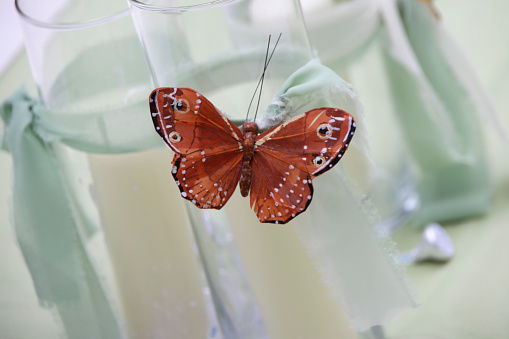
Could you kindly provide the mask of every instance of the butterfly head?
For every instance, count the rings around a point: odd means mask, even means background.
[[[243,124],[243,128],[242,128],[244,133],[251,132],[255,134],[258,134],[258,125],[253,121],[247,121]]]

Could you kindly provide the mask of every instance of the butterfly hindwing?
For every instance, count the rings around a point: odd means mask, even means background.
[[[176,154],[173,163],[172,174],[181,192],[182,196],[200,208],[208,208],[221,209],[231,196],[235,190],[240,177],[241,167],[242,153],[230,153],[220,153],[206,157],[201,157],[185,156]]]
[[[253,171],[251,184],[250,199],[251,206],[261,222],[284,224],[306,210],[312,199],[313,189],[310,176],[306,170],[287,161],[283,158],[275,158],[265,152],[255,152],[252,164],[252,171]]]
[[[253,161],[253,179],[251,189],[251,203],[261,222],[272,222],[285,223],[304,211],[311,201],[313,191],[311,179],[332,168],[341,158],[348,147],[355,130],[355,122],[352,116],[343,110],[332,108],[318,108],[307,112],[266,131],[258,136],[255,145],[255,153]],[[277,214],[267,214],[268,207],[272,210],[277,207]]]
[[[155,89],[150,96],[150,108],[155,129],[171,149],[176,153],[173,161],[172,174],[181,192],[182,196],[200,208],[214,208],[219,209],[228,201],[235,189],[240,176],[242,153],[241,145],[243,138],[241,131],[232,123],[203,96],[192,89],[168,87]]]

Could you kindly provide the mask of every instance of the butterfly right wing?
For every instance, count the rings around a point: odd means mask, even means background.
[[[355,122],[352,116],[348,112],[335,108],[324,107],[311,110],[262,133],[257,138],[253,160],[253,169],[251,189],[251,205],[261,222],[282,223],[287,222],[306,210],[310,203],[313,195],[312,179],[330,169],[341,159],[351,140],[355,130]]]
[[[313,187],[308,173],[298,166],[286,161],[282,158],[275,158],[265,153],[259,152],[253,157],[252,166],[252,173],[250,197],[250,206],[257,215],[260,222],[265,223],[269,223],[284,224],[306,210],[311,201],[313,193]]]
[[[240,130],[232,123],[203,96],[199,93],[189,88],[180,88],[168,87],[155,89],[150,96],[150,108],[155,129],[171,149],[176,153],[173,161],[172,174],[181,192],[182,196],[200,208],[221,209],[234,192],[240,177],[242,154],[242,144],[243,136]]]

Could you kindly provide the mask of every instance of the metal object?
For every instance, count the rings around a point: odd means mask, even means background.
[[[454,246],[447,232],[437,223],[426,225],[421,240],[418,245],[408,252],[401,255],[400,259],[403,264],[410,264],[425,261],[431,261],[444,262],[450,260],[454,255],[455,251]]]

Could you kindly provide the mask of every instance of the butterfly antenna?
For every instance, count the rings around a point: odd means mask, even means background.
[[[269,35],[269,39],[266,54],[264,69],[256,87],[249,105],[248,110],[246,116],[246,122],[247,120],[250,109],[251,106],[257,91],[261,84],[263,88],[263,82],[266,70],[271,60],[273,55],[282,35],[282,33],[280,33],[268,60],[267,59],[270,43],[271,35]],[[258,111],[258,107],[261,95],[261,90],[260,88],[260,93],[257,108],[254,119],[252,120],[256,119],[257,111]]]
[[[269,51],[270,45],[271,35],[269,34],[268,42],[267,47],[264,64],[264,68],[262,74],[262,75],[259,80],[252,97],[247,111],[246,117],[246,121],[247,121],[250,109],[251,106],[255,96],[264,76],[267,65],[267,59]]]

